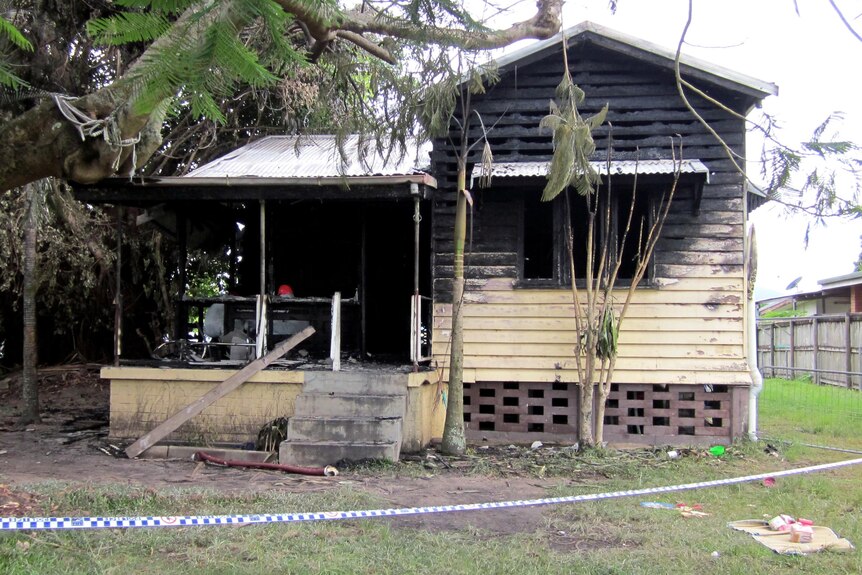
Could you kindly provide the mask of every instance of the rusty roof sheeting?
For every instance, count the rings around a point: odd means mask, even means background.
[[[185,177],[194,178],[332,178],[411,175],[425,173],[419,166],[428,164],[428,146],[418,146],[415,140],[408,142],[403,156],[396,147],[387,158],[377,151],[376,141],[353,135],[344,137],[341,143],[342,152],[339,148],[337,137],[332,135],[291,136],[269,136],[246,145],[192,171]]]
[[[669,160],[612,161],[610,168],[611,175],[656,174],[673,174],[678,168],[682,174],[705,174],[707,183],[709,179],[709,170],[701,161],[696,159],[679,161]],[[520,162],[496,163],[492,164],[490,175],[492,179],[496,177],[546,177],[551,162],[543,161],[541,162]],[[608,171],[606,161],[593,161],[591,165],[599,174],[606,175]],[[476,164],[473,169],[471,175],[471,180],[484,176],[485,172],[481,164]]]

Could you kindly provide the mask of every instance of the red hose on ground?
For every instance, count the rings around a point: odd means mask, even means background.
[[[316,476],[334,476],[338,474],[337,470],[334,466],[318,467],[306,467],[260,462],[253,462],[222,459],[201,451],[194,453],[193,459],[197,461],[202,461],[229,467],[238,467],[275,470],[289,473]]]

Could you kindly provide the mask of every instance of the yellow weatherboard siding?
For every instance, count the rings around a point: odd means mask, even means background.
[[[660,384],[674,383],[748,385],[751,381],[744,355],[743,278],[712,271],[704,277],[684,278],[669,281],[660,287],[638,288],[622,323],[615,380],[627,383]],[[577,381],[573,349],[577,340],[571,290],[513,288],[513,280],[497,279],[468,289],[464,303],[465,381]],[[439,365],[444,368],[444,379],[448,379],[448,344],[451,331],[451,303],[434,302],[433,347]],[[624,301],[626,293],[620,289],[615,295],[618,310]]]

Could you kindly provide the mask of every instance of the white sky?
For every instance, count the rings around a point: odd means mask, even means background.
[[[764,100],[763,110],[776,118],[782,128],[777,137],[788,145],[796,146],[834,111],[845,113],[839,136],[862,145],[862,43],[850,34],[826,0],[797,0],[799,15],[795,11],[793,0],[694,0],[693,19],[683,52],[778,85],[780,94]],[[785,287],[798,276],[803,278],[797,289],[803,291],[816,290],[820,279],[850,273],[859,254],[862,220],[833,220],[811,230],[808,248],[804,248],[804,234],[810,217],[800,214],[788,216],[779,205],[766,205],[751,214],[758,233],[759,266],[756,298],[786,293]],[[616,14],[611,14],[606,0],[567,0],[564,9],[564,27],[570,27],[587,20],[674,49],[687,20],[688,0],[619,0]],[[858,0],[837,0],[838,5],[857,30],[862,31],[862,3]],[[749,174],[759,176],[760,143],[749,137]],[[520,19],[534,11],[535,0],[523,0],[509,19]]]

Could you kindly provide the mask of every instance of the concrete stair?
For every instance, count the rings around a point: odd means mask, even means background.
[[[289,419],[287,440],[281,443],[279,450],[279,460],[285,464],[308,466],[331,465],[341,460],[386,459],[397,461],[400,454],[403,420],[406,412],[407,378],[402,374],[383,374],[371,372],[313,372],[307,374],[302,393],[296,399],[294,415]]]

